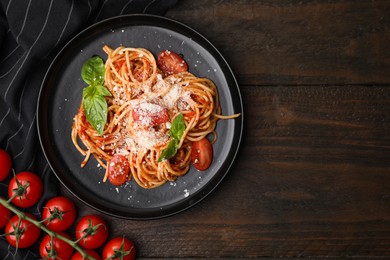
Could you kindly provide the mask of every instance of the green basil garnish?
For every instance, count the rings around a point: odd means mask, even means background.
[[[82,79],[86,82],[89,86],[83,89],[83,108],[88,122],[92,125],[99,135],[103,134],[104,129],[107,119],[107,103],[104,96],[112,96],[110,92],[103,86],[105,69],[103,60],[98,56],[94,56],[86,61],[83,65],[81,72]]]
[[[177,152],[178,146],[179,144],[186,127],[184,122],[184,118],[182,113],[180,113],[174,120],[172,123],[169,133],[171,140],[166,149],[163,150],[159,158],[158,157],[158,162],[172,158]]]

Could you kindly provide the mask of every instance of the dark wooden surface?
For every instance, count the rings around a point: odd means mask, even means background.
[[[140,258],[194,258],[285,257],[321,258],[347,256],[357,258],[390,258],[390,1],[320,0],[202,1],[181,0],[167,15],[195,29],[206,37],[220,50],[237,76],[243,100],[245,117],[244,136],[239,154],[232,169],[217,189],[204,200],[185,212],[163,219],[148,221],[134,221],[105,216],[109,223],[112,235],[125,235],[134,241]],[[96,212],[77,201],[80,215]],[[70,194],[62,187],[63,194]]]

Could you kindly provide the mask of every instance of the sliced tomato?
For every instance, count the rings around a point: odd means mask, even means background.
[[[118,154],[115,154],[110,161],[108,165],[108,178],[110,182],[114,185],[118,186],[123,184],[124,183],[125,183],[128,178],[130,167],[129,163],[126,157],[122,155]]]
[[[211,164],[213,157],[213,152],[212,145],[208,139],[207,138],[203,138],[202,140],[196,141],[192,143],[191,160],[196,169],[203,171],[207,169]]]
[[[145,102],[135,106],[132,111],[132,114],[133,120],[139,124],[146,126],[153,126],[161,124],[167,122],[169,119],[169,115],[167,109],[159,105],[147,102]]]
[[[177,54],[173,52],[168,50],[164,50],[159,53],[157,59],[157,64],[160,69],[167,75],[176,74],[182,72],[188,71],[188,66],[184,59],[182,58]]]

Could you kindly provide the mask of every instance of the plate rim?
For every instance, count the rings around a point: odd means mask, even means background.
[[[216,189],[229,172],[235,161],[241,145],[244,125],[244,115],[242,97],[238,83],[232,70],[226,60],[216,47],[205,37],[197,31],[183,23],[174,19],[162,16],[147,14],[129,14],[112,17],[91,25],[82,30],[73,37],[58,51],[47,70],[41,84],[36,108],[37,114],[36,118],[39,141],[45,157],[52,171],[61,184],[75,197],[87,206],[105,214],[119,218],[137,220],[143,220],[158,219],[168,217],[177,214],[190,208],[197,204],[205,198]],[[46,83],[50,75],[61,58],[71,46],[76,41],[81,38],[86,34],[94,29],[98,29],[104,25],[119,20],[126,20],[124,21],[135,20],[132,23],[128,22],[128,26],[147,25],[151,25],[161,27],[166,29],[170,29],[182,35],[182,33],[162,25],[155,25],[154,20],[164,21],[185,30],[194,35],[201,40],[207,45],[207,51],[210,52],[210,49],[219,56],[215,58],[214,54],[210,53],[214,58],[222,60],[224,68],[229,72],[229,81],[233,81],[231,85],[234,85],[236,97],[232,99],[232,103],[238,103],[239,112],[241,113],[240,118],[236,118],[237,122],[234,127],[235,131],[232,145],[230,149],[234,148],[234,152],[230,151],[228,157],[230,161],[224,171],[213,185],[209,184],[214,181],[212,177],[205,185],[210,187],[193,202],[183,206],[180,209],[166,212],[161,214],[150,214],[146,215],[140,214],[134,214],[130,217],[127,212],[123,214],[116,212],[111,212],[106,209],[99,208],[99,205],[94,205],[70,187],[59,175],[56,171],[56,167],[52,163],[51,158],[46,147],[41,125],[44,124],[40,113],[42,104],[44,98],[42,94],[44,92]],[[145,21],[137,24],[137,20]],[[184,204],[179,201],[174,204]],[[224,71],[222,76],[227,77]],[[229,92],[231,93],[231,87],[228,87]],[[145,22],[148,18],[152,21]]]

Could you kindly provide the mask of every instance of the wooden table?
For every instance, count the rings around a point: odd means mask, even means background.
[[[182,0],[165,15],[184,23],[200,32],[218,48],[231,66],[238,80],[243,100],[245,116],[244,135],[238,157],[226,178],[206,199],[188,210],[170,217],[151,221],[125,220],[106,216],[112,235],[124,235],[135,241],[139,258],[264,257],[333,257],[348,256],[358,258],[390,258],[390,0],[356,1],[345,0],[335,1],[306,0],[198,1]],[[98,213],[76,200],[81,215],[89,213]],[[62,187],[64,194],[71,195]]]

